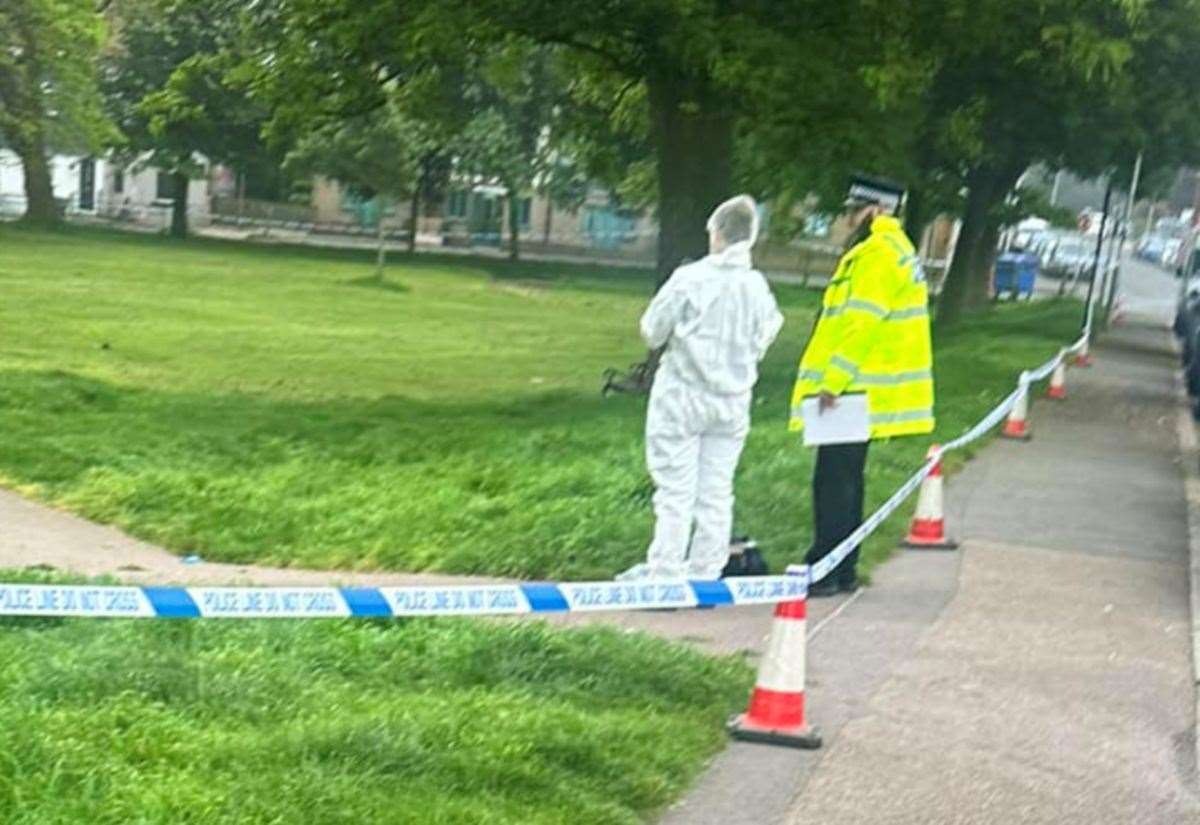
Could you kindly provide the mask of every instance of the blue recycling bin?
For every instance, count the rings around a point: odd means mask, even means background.
[[[1034,254],[1022,252],[1007,252],[999,255],[996,260],[994,276],[994,292],[997,297],[1010,294],[1014,297],[1032,298],[1039,267],[1039,260]]]

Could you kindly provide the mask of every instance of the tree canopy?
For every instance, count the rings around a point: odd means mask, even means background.
[[[7,144],[20,158],[24,170],[27,220],[47,224],[57,223],[60,217],[53,197],[47,155],[52,150],[92,151],[116,137],[104,115],[97,92],[94,62],[104,40],[105,28],[89,0],[8,0],[0,6],[0,142]]]
[[[1200,154],[1200,50],[1200,0],[1048,0],[1028,5],[999,0],[935,0],[914,4],[867,0],[831,3],[814,0],[488,0],[370,4],[347,0],[113,0],[114,43],[101,62],[101,87],[130,154],[175,173],[183,187],[200,157],[242,168],[295,147],[290,164],[398,197],[418,198],[450,180],[499,182],[511,201],[534,190],[577,206],[591,181],[605,183],[618,201],[658,212],[658,277],[705,250],[704,219],[715,204],[743,188],[785,210],[814,199],[833,210],[852,171],[896,178],[910,187],[906,221],[912,235],[940,211],[961,214],[964,228],[941,296],[940,321],[949,324],[986,302],[991,261],[1014,183],[1032,163],[1126,180],[1135,157],[1144,155],[1147,172],[1191,162]],[[101,131],[88,55],[104,30],[81,0],[13,0],[0,13],[8,48],[0,57],[0,134],[26,157],[44,156],[46,136],[59,120],[76,124],[71,133],[93,141]],[[518,251],[515,201],[509,204],[511,253]],[[93,47],[57,50],[68,39]]]
[[[101,85],[109,111],[125,137],[124,153],[128,162],[156,167],[173,176],[174,202],[171,233],[180,236],[187,234],[187,195],[190,179],[204,173],[207,162],[223,162],[240,171],[260,161],[269,153],[261,134],[268,113],[260,104],[252,100],[234,80],[244,57],[241,21],[242,4],[236,0],[117,0],[110,9],[120,36],[100,63]]]

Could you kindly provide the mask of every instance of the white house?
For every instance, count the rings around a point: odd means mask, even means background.
[[[126,220],[152,227],[164,227],[168,224],[173,201],[171,176],[153,168],[136,165],[127,169],[107,159],[88,156],[54,154],[49,159],[54,196],[63,206],[67,215],[89,215]],[[9,150],[0,148],[0,216],[20,216],[25,210],[24,173],[19,158]],[[191,182],[188,194],[189,215],[194,219],[206,217],[209,211],[210,185],[206,177]]]
[[[84,211],[96,211],[95,190],[96,167],[104,161],[90,161],[79,156],[63,155],[54,155],[49,160],[52,187],[56,198],[66,203],[68,212],[79,211],[82,204]],[[23,167],[17,155],[8,149],[0,148],[0,215],[10,216],[23,214],[25,209],[24,176]],[[89,182],[91,195],[90,202],[88,196]]]

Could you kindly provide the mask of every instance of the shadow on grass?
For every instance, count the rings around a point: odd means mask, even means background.
[[[340,282],[342,286],[370,289],[385,292],[404,294],[411,291],[409,286],[374,275],[369,275]]]
[[[106,427],[87,433],[96,441],[112,440],[114,425],[158,422],[162,431],[146,430],[146,436],[174,433],[184,442],[192,432],[217,440],[207,442],[210,451],[223,445],[225,436],[236,440],[250,434],[303,442],[334,458],[351,436],[378,429],[392,430],[409,437],[427,428],[429,433],[414,440],[417,446],[452,444],[465,451],[490,447],[492,439],[511,439],[513,427],[527,433],[540,428],[585,430],[609,426],[618,418],[640,419],[645,400],[623,396],[607,400],[596,394],[554,389],[499,398],[491,395],[476,402],[429,402],[398,395],[306,402],[257,394],[176,393],[121,385],[62,370],[0,370],[0,411],[13,415],[38,415],[41,423],[59,416],[76,427],[85,416],[107,417]],[[19,447],[11,442],[0,453],[0,467],[12,449]],[[115,445],[121,450],[138,450],[136,442]]]
[[[0,473],[10,485],[98,522],[112,524],[179,553],[198,553],[213,560],[323,567],[407,569],[517,576],[612,574],[636,542],[620,533],[639,534],[649,514],[647,482],[639,448],[645,399],[602,399],[600,395],[561,390],[459,402],[433,402],[397,396],[307,401],[261,395],[178,392],[123,386],[66,371],[0,371],[0,416],[6,420],[6,437],[0,445]]]

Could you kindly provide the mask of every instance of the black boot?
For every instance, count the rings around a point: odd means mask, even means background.
[[[836,571],[808,588],[808,596],[815,598],[823,598],[830,597],[844,593],[854,593],[859,587],[859,582],[857,577],[852,571],[848,576],[840,575]]]
[[[826,598],[835,596],[843,592],[840,582],[835,578],[831,576],[809,586],[808,593],[808,598]]]

